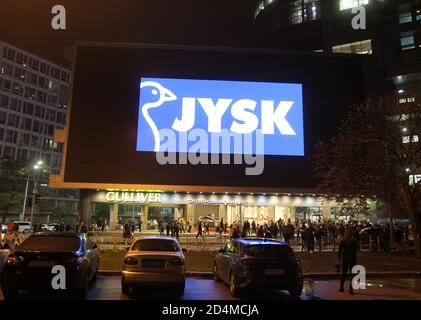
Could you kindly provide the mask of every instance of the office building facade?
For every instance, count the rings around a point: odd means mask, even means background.
[[[53,139],[55,130],[64,128],[67,110],[67,100],[61,92],[70,85],[71,71],[65,67],[49,61],[5,42],[0,41],[0,159],[13,160],[27,166],[31,172],[33,164],[42,161],[42,166],[50,174],[58,173],[61,163],[63,146],[54,142]],[[42,216],[39,220],[44,222],[49,215],[41,208],[53,208],[61,205],[57,202],[68,200],[69,193],[74,195],[74,191],[52,190],[47,187],[47,182],[39,181],[38,191],[42,200],[36,212]],[[77,205],[76,200],[69,203],[65,202],[71,212],[75,212]],[[17,219],[20,212],[17,210],[9,215],[9,219]],[[35,180],[30,177],[31,183]],[[28,205],[32,204],[27,200]]]

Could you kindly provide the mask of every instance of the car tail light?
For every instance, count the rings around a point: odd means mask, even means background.
[[[126,257],[124,260],[124,264],[129,265],[136,265],[140,262],[135,258],[131,257]]]
[[[177,258],[172,258],[174,259],[170,260],[170,264],[175,266],[179,266],[184,265],[184,261],[182,258],[178,257],[175,257]]]
[[[24,258],[21,256],[9,255],[6,260],[5,265],[16,265],[24,261]]]

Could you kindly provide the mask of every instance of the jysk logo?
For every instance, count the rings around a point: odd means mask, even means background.
[[[302,84],[199,80],[152,78],[141,78],[140,87],[139,115],[137,145],[137,151],[158,152],[175,152],[186,153],[193,152],[227,154],[284,155],[293,156],[304,156],[304,148]],[[222,139],[227,139],[233,143],[215,143],[215,136]],[[256,143],[248,143],[250,137],[255,138]],[[239,148],[235,141],[241,141],[243,147]],[[259,137],[264,147],[258,145]]]

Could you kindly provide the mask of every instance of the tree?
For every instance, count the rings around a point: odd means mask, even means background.
[[[0,209],[2,212],[2,223],[5,223],[8,213],[13,210],[21,208],[23,203],[24,191],[26,176],[26,172],[24,167],[19,163],[15,161],[11,160],[4,160],[0,162]]]
[[[63,222],[67,216],[74,214],[71,208],[57,206],[52,208],[51,209],[52,217],[54,221]]]
[[[417,257],[421,257],[420,237],[421,233],[421,179],[419,179],[421,172],[421,142],[418,141],[421,134],[421,105],[414,99],[400,101],[396,98],[384,95],[375,100],[367,99],[363,104],[352,107],[340,126],[339,132],[328,141],[320,142],[316,145],[316,154],[312,160],[314,167],[314,174],[319,183],[320,192],[347,195],[364,200],[367,195],[372,196],[388,204],[389,208],[403,212],[410,218],[413,229]]]

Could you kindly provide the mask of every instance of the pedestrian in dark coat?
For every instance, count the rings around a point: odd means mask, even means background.
[[[358,244],[354,237],[351,229],[347,228],[344,235],[343,239],[339,243],[338,260],[341,265],[342,271],[342,275],[340,281],[340,287],[339,291],[342,292],[344,291],[344,285],[349,271],[350,275],[353,267],[357,264],[357,258]],[[352,281],[350,281],[350,289],[349,287],[350,294],[354,294],[353,293]]]
[[[170,235],[170,231],[171,227],[169,222],[167,222],[166,225],[166,236],[169,236]]]
[[[203,238],[203,226],[202,221],[199,221],[197,233],[196,238],[196,240],[199,236]]]

